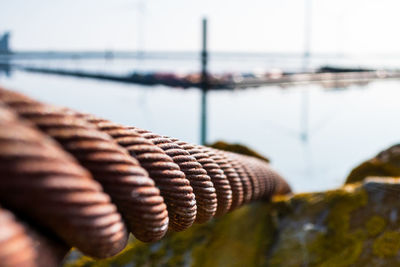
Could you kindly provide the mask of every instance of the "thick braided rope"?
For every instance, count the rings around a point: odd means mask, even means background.
[[[243,162],[243,158],[239,155],[235,153],[230,152],[226,152],[227,156],[235,161],[235,162],[243,171],[246,174],[249,179],[252,191],[251,193],[251,197],[250,201],[256,200],[260,199],[260,185],[257,177],[254,172],[253,172],[249,166]]]
[[[185,150],[167,137],[163,137],[146,130],[136,128],[137,132],[147,139],[151,141],[165,151],[181,169],[189,181],[195,195],[197,208],[196,221],[198,223],[205,223],[213,217],[216,211],[217,205],[217,199],[214,186],[206,171],[198,161]]]
[[[0,203],[34,221],[39,225],[48,228],[59,236],[70,246],[75,246],[85,253],[95,257],[107,257],[117,253],[123,249],[127,241],[127,234],[121,217],[107,195],[103,193],[100,185],[90,177],[88,173],[78,165],[74,159],[67,154],[53,141],[35,129],[16,119],[15,115],[0,106]]]
[[[225,156],[229,164],[231,164],[237,173],[241,181],[243,189],[243,200],[242,204],[245,204],[250,202],[253,196],[253,190],[249,175],[248,174],[243,167],[243,166],[239,161],[232,157],[229,153],[223,152],[222,152]]]
[[[133,224],[132,231],[136,238],[144,242],[153,242],[162,238],[168,230],[169,221],[167,207],[164,202],[164,198],[160,195],[160,190],[155,185],[154,180],[147,177],[147,170],[145,179],[136,177],[131,177],[130,182],[136,185],[134,189],[129,186],[123,185],[116,187],[116,194],[119,194],[118,191],[122,192],[119,197],[121,200],[118,206],[124,207],[129,221]],[[119,125],[99,119],[92,115],[75,113],[77,116],[93,124],[99,130],[106,133],[121,128]],[[126,195],[132,195],[136,197],[131,197],[131,201],[126,201]]]
[[[265,180],[270,178],[269,177],[264,175],[264,171],[263,167],[266,163],[261,164],[260,165],[258,159],[257,161],[250,157],[244,155],[240,155],[237,157],[239,157],[241,161],[244,165],[248,166],[249,170],[255,175],[259,186],[259,194],[258,199],[261,199],[266,197],[266,195],[269,195],[269,192],[273,192],[275,188],[275,182],[274,180],[270,181]]]
[[[292,191],[286,181],[275,171],[271,168],[270,164],[263,161],[259,159],[243,155],[236,156],[241,159],[245,164],[247,166],[256,174],[260,183],[260,187],[262,188],[261,193],[261,198],[269,198],[275,194],[286,194]]]
[[[208,154],[219,166],[223,171],[229,182],[232,192],[232,203],[230,208],[230,212],[235,209],[241,205],[243,201],[243,189],[241,181],[239,176],[235,170],[232,166],[227,160],[224,154],[218,150],[210,148],[204,147],[204,152]]]
[[[15,110],[19,115],[29,120],[46,133],[55,139],[85,167],[89,170],[95,179],[99,181],[118,207],[128,225],[130,231],[139,239],[146,241],[153,241],[154,231],[158,237],[160,231],[165,232],[168,223],[166,220],[161,229],[154,228],[154,225],[146,225],[145,217],[148,213],[143,213],[138,207],[142,205],[149,204],[145,210],[150,206],[158,205],[157,208],[166,214],[166,208],[157,188],[144,169],[140,167],[139,163],[126,152],[123,148],[119,146],[106,134],[100,131],[94,126],[88,123],[71,112],[34,101],[18,94],[2,90],[0,94],[0,99]]]
[[[36,261],[39,255],[38,251],[34,247],[34,241],[29,234],[25,226],[16,221],[14,216],[8,211],[1,209],[0,212],[0,266],[7,267],[23,266],[32,267],[37,266]]]
[[[206,209],[200,210],[204,215],[198,222],[206,221],[214,215],[219,216],[252,200],[268,199],[274,194],[285,194],[290,192],[290,186],[267,163],[255,158],[200,146],[191,145],[172,138],[163,137],[144,130],[121,126],[108,121],[39,103],[19,94],[0,89],[0,99],[22,116],[39,126],[43,131],[57,140],[85,166],[104,187],[115,203],[135,235],[145,241],[154,241],[160,239],[167,231],[169,215],[171,228],[178,231],[188,228],[196,218],[196,200]],[[0,203],[31,220],[36,220],[35,224],[49,228],[67,243],[94,257],[107,257],[115,254],[125,246],[127,235],[121,218],[107,196],[102,193],[102,189],[70,156],[62,151],[57,144],[31,127],[16,119],[13,114],[0,107],[0,177],[7,177],[11,179],[0,179]],[[168,208],[167,213],[163,200],[154,184],[153,179],[160,190]],[[197,187],[194,194],[191,185]],[[139,163],[150,175],[140,167]]]
[[[232,201],[232,193],[230,185],[223,171],[215,161],[207,154],[202,151],[199,147],[195,145],[189,144],[183,141],[179,141],[178,139],[171,139],[179,145],[184,149],[198,161],[206,171],[210,178],[215,188],[217,197],[217,208],[215,214],[217,217],[228,212],[230,208]]]
[[[126,148],[133,157],[137,158],[143,168],[149,172],[151,178],[156,182],[167,205],[171,228],[176,231],[181,231],[191,226],[196,218],[196,203],[192,188],[184,173],[180,169],[178,165],[160,148],[139,134],[135,129],[122,126],[108,121],[93,117],[87,118],[100,129],[110,135],[117,143]]]
[[[0,266],[5,267],[39,267],[43,266],[50,267],[54,267],[58,266],[64,255],[68,250],[64,246],[57,243],[46,238],[18,220],[15,217],[10,211],[0,208]]]

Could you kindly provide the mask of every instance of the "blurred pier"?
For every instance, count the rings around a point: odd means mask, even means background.
[[[207,85],[209,90],[217,90],[258,87],[265,86],[289,86],[307,84],[319,84],[325,87],[341,87],[353,84],[364,84],[375,80],[388,79],[400,79],[400,70],[367,70],[335,69],[335,70],[323,68],[317,71],[294,73],[284,73],[268,72],[261,74],[251,74],[247,73],[243,74],[238,73],[212,74],[207,73]],[[51,68],[37,67],[18,65],[12,65],[6,67],[30,72],[59,75],[102,80],[151,86],[154,85],[161,85],[182,88],[198,88],[202,89],[204,87],[202,75],[197,73],[183,75],[179,75],[174,73],[156,72],[152,73],[140,73],[136,72],[130,75],[122,75],[107,73]]]

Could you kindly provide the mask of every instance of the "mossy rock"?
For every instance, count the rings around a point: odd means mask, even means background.
[[[241,144],[232,144],[222,141],[218,141],[214,143],[207,145],[207,146],[222,150],[227,151],[233,152],[245,155],[252,156],[258,158],[267,162],[271,161],[267,158],[263,156],[254,150],[249,148],[248,147]]]
[[[274,206],[284,210],[277,219],[278,231],[278,238],[269,252],[268,266],[332,266],[336,267],[359,266],[400,266],[399,241],[398,226],[400,222],[400,204],[398,200],[398,194],[400,190],[400,179],[390,178],[381,178],[368,179],[363,183],[358,183],[345,186],[341,189],[317,193],[298,194],[289,199],[278,199]]]
[[[255,203],[251,205],[243,207],[221,218],[216,219],[204,225],[195,225],[187,230],[179,233],[174,232],[170,232],[161,241],[151,244],[146,244],[136,240],[132,240],[128,246],[123,252],[116,256],[105,260],[95,260],[88,257],[82,256],[77,259],[75,257],[67,258],[65,265],[69,267],[98,266],[194,266],[198,267],[207,266],[261,266],[265,265],[266,259],[266,252],[272,244],[276,229],[271,214],[269,203]]]
[[[386,221],[383,217],[379,216],[372,216],[366,223],[366,225],[365,225],[368,235],[372,236],[376,236],[381,233],[382,233],[385,227],[387,222]]]
[[[400,266],[400,234],[398,230],[400,222],[400,203],[399,199],[400,179],[368,178],[365,182],[348,185],[336,190],[314,193],[307,193],[275,198],[270,203],[260,202],[249,205],[202,225],[196,225],[185,231],[177,233],[169,232],[165,238],[153,244],[145,244],[134,239],[121,254],[109,259],[98,261],[85,257],[69,257],[65,266],[201,266],[288,266],[332,266],[337,267],[360,266]]]
[[[365,162],[354,168],[346,179],[346,183],[352,183],[364,180],[367,177],[372,176],[387,177],[391,177],[400,176],[400,145],[395,145],[379,153],[376,157]]]
[[[374,241],[373,246],[373,251],[374,255],[376,255],[381,258],[392,257],[393,257],[399,254],[400,246],[400,232],[396,231],[387,231],[380,236]]]

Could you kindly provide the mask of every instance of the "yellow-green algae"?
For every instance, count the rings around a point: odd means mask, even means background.
[[[75,266],[124,266],[128,264],[135,266],[248,266],[260,266],[265,265],[266,257],[266,252],[272,243],[275,232],[275,227],[272,219],[269,205],[265,203],[256,203],[251,205],[243,207],[229,214],[203,225],[195,225],[187,230],[179,233],[169,233],[165,238],[158,242],[153,244],[146,244],[136,240],[132,241],[124,251],[115,257],[103,260],[95,260],[88,257],[82,257],[77,260],[67,262],[66,266],[70,267]]]
[[[145,244],[138,241],[132,241],[124,252],[117,256],[107,260],[97,261],[84,257],[76,261],[70,261],[68,266],[273,266],[400,266],[398,255],[400,247],[400,235],[397,230],[400,222],[400,203],[398,199],[398,189],[394,190],[391,183],[384,183],[378,187],[360,183],[346,186],[338,190],[316,193],[297,194],[292,197],[274,197],[272,203],[254,203],[203,225],[196,225],[186,231],[178,233],[170,233],[162,240],[153,244]]]
[[[249,148],[246,146],[239,144],[232,144],[222,141],[218,141],[216,142],[207,146],[209,146],[218,149],[237,153],[245,155],[252,156],[258,158],[267,162],[271,161],[267,158],[263,156],[254,150]]]
[[[352,264],[357,260],[363,249],[363,241],[366,235],[362,229],[350,230],[350,219],[352,211],[357,209],[366,205],[367,201],[367,193],[362,189],[352,190],[344,189],[319,193],[300,194],[293,197],[291,201],[295,214],[289,215],[290,220],[298,223],[304,226],[293,224],[292,228],[288,227],[280,232],[280,244],[275,249],[269,261],[269,266],[299,266],[303,265],[312,266],[348,266]],[[315,226],[318,223],[310,221],[314,218],[322,217],[320,216],[326,212],[321,226],[317,226],[314,231],[308,231],[307,227]],[[317,227],[324,227],[320,229]]]
[[[353,169],[349,175],[346,180],[346,184],[361,181],[365,179],[366,177],[370,176],[387,177],[391,177],[400,176],[400,168],[394,165],[389,162],[383,162],[378,159],[371,159],[361,164]]]
[[[362,189],[351,191],[342,190],[327,192],[326,197],[326,208],[329,209],[329,214],[326,219],[326,224],[327,228],[325,233],[320,233],[315,240],[308,245],[311,256],[312,254],[311,263],[322,266],[348,266],[354,263],[358,258],[361,253],[364,239],[366,238],[365,233],[360,229],[350,230],[350,223],[351,213],[355,210],[364,206],[367,204],[367,193]]]
[[[392,257],[398,254],[399,254],[400,246],[400,232],[396,231],[386,231],[374,241],[373,246],[373,253],[379,257],[381,258]]]
[[[368,235],[373,236],[375,236],[379,234],[383,231],[386,226],[386,221],[383,217],[374,215],[376,216],[373,216],[367,221],[365,226],[367,231]]]

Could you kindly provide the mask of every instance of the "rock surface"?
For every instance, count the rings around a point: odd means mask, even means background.
[[[204,225],[197,225],[181,233],[169,233],[166,238],[156,243],[146,245],[134,239],[123,253],[115,257],[102,261],[95,261],[89,258],[75,255],[73,260],[67,260],[65,266],[266,266],[400,266],[400,232],[398,228],[400,221],[400,203],[399,199],[400,179],[392,178],[368,178],[364,182],[348,185],[336,190],[318,193],[297,194],[291,197],[276,199],[271,203],[256,203],[242,208]]]
[[[373,176],[390,177],[400,176],[400,144],[397,144],[381,152],[375,157],[371,159],[364,162],[352,170],[352,171],[346,179],[346,183],[353,183],[364,179],[369,176]]]
[[[209,146],[218,149],[237,153],[254,157],[258,158],[267,162],[271,161],[266,157],[260,154],[254,150],[246,146],[239,144],[235,144],[229,143],[222,141],[218,141],[214,143],[207,146]]]

